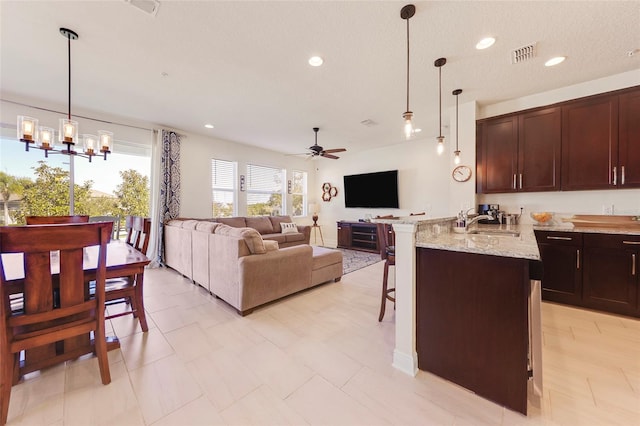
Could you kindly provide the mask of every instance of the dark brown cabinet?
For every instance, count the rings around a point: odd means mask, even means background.
[[[616,313],[631,315],[638,315],[638,283],[640,248],[640,236],[604,234],[584,234],[584,251],[583,300],[584,306]]]
[[[544,270],[542,282],[542,295],[544,300],[552,301],[614,313],[640,317],[640,235],[542,231],[535,230]]]
[[[481,121],[478,125],[477,164],[478,176],[481,181],[478,186],[480,193],[497,193],[527,191],[547,191],[560,190],[561,119],[561,108],[552,107]]]
[[[635,188],[640,187],[640,89],[627,93],[620,95],[619,102],[619,148],[618,152],[619,156],[618,160],[619,168],[619,188]]]
[[[338,236],[338,247],[356,250],[374,252],[379,252],[377,233],[377,227],[376,223],[339,221],[337,222]]]
[[[562,107],[562,190],[611,189],[617,187],[618,133],[618,97],[607,94],[569,103]]]
[[[544,275],[542,281],[542,298],[546,300],[580,306],[582,302],[582,255],[583,235],[580,233],[568,232],[536,231],[535,233],[544,267]]]

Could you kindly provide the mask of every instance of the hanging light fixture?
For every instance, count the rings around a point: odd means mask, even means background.
[[[457,89],[452,92],[452,94],[456,96],[456,148],[454,152],[454,161],[455,165],[460,164],[461,159],[460,158],[460,152],[458,142],[458,95],[462,93],[462,89]]]
[[[45,157],[48,158],[49,152],[70,155],[76,155],[88,158],[90,162],[93,156],[101,154],[107,159],[107,154],[111,153],[111,148],[113,141],[113,133],[102,130],[98,131],[98,136],[92,135],[83,135],[84,144],[82,153],[75,152],[74,147],[80,140],[78,134],[78,122],[73,120],[71,116],[71,40],[78,40],[78,33],[66,28],[59,28],[61,35],[67,39],[68,49],[68,117],[59,119],[59,127],[58,142],[66,147],[57,149],[54,142],[55,132],[51,127],[38,127],[38,119],[25,116],[18,116],[17,129],[17,138],[25,144],[25,151],[29,151],[30,145],[34,144],[38,148],[45,151]]]
[[[413,113],[410,109],[409,104],[409,91],[410,61],[409,63],[410,56],[409,33],[409,19],[415,15],[415,7],[412,3],[403,7],[400,14],[401,18],[407,22],[407,68],[406,91],[406,97],[407,101],[406,110],[403,114],[404,124],[404,133],[406,139],[410,139],[414,134],[414,129],[412,121]]]
[[[437,144],[437,152],[440,156],[444,151],[444,137],[442,134],[442,96],[441,73],[442,68],[446,63],[446,58],[439,58],[434,62],[434,66],[438,68],[439,74],[439,135],[437,138],[438,143]]]

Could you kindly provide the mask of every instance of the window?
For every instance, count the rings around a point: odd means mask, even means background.
[[[247,216],[272,215],[277,215],[284,214],[283,207],[283,199],[284,171],[281,169],[248,164],[247,167]]]
[[[307,172],[299,171],[294,170],[292,174],[292,189],[291,193],[292,201],[292,216],[303,216],[307,214]]]
[[[231,217],[237,215],[236,208],[237,203],[235,201],[237,196],[236,189],[236,180],[237,163],[223,160],[212,159],[212,209],[213,217]]]

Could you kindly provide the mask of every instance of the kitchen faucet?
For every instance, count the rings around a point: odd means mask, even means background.
[[[485,214],[476,216],[469,220],[467,220],[467,216],[470,211],[474,210],[473,208],[468,210],[464,213],[465,225],[465,231],[469,231],[469,226],[475,223],[479,220],[484,219],[492,220],[495,218],[490,214]]]

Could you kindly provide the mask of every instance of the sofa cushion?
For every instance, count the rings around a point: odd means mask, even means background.
[[[230,218],[224,217],[226,218],[216,218],[217,222],[225,224],[232,227],[238,228],[242,228],[247,227],[246,222],[244,217],[228,217]]]
[[[244,240],[251,254],[264,254],[266,251],[262,237],[254,228],[235,228],[224,224],[220,224],[215,228],[214,233],[215,234],[245,239]]]
[[[177,227],[181,228],[184,221],[182,220],[176,219],[174,219],[167,222],[166,225],[171,226]]]
[[[285,241],[288,242],[303,241],[305,240],[305,236],[303,233],[297,232],[295,233],[291,233],[283,234],[285,237]]]
[[[268,216],[259,216],[255,217],[245,217],[246,226],[257,230],[261,234],[269,234],[274,233],[274,229],[271,221]]]
[[[196,230],[204,232],[213,233],[215,229],[219,224],[217,223],[205,221],[200,221],[196,226]]]
[[[200,222],[197,220],[185,220],[184,222],[183,220],[182,228],[185,229],[192,230],[196,229],[196,225]]]
[[[269,220],[272,222],[273,228],[273,232],[276,233],[282,232],[282,230],[280,224],[283,222],[287,223],[291,223],[293,222],[290,216],[286,215],[282,216],[269,216]]]
[[[279,249],[279,245],[277,241],[271,240],[263,240],[263,243],[267,252],[273,251],[277,251]]]
[[[281,232],[284,234],[295,233],[299,232],[295,223],[289,223],[281,222],[280,227],[281,225]]]
[[[286,241],[286,235],[284,234],[279,233],[275,234],[268,234],[262,235],[263,239],[266,240],[271,240],[275,241],[279,243],[285,243]]]

